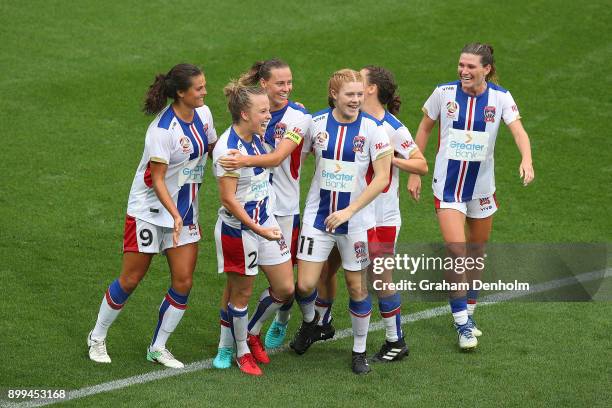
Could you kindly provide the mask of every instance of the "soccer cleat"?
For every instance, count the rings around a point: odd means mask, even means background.
[[[476,337],[478,337],[482,335],[482,331],[477,327],[475,322],[472,316],[468,316],[468,323],[467,323],[471,330],[473,335]]]
[[[365,374],[370,373],[371,369],[367,361],[366,352],[361,353],[357,353],[353,351],[352,354],[352,371],[356,374]]]
[[[275,320],[270,326],[266,334],[265,339],[265,345],[266,349],[274,349],[280,347],[283,343],[286,336],[287,327],[287,323],[283,324],[278,322]]]
[[[409,350],[405,342],[403,337],[394,342],[390,342],[386,340],[384,344],[381,347],[378,353],[377,353],[371,358],[372,362],[388,362],[399,361],[405,357],[409,354]]]
[[[317,324],[319,317],[318,313],[315,312],[315,316],[313,320],[308,323],[303,320],[294,337],[290,343],[290,347],[299,355],[304,354],[314,341],[320,340],[320,336],[317,332]]]
[[[232,360],[234,353],[233,348],[229,347],[222,347],[218,349],[218,352],[212,363],[213,367],[220,369],[226,369],[231,367]]]
[[[236,359],[237,364],[241,371],[249,375],[259,376],[263,375],[263,373],[256,363],[255,359],[251,353],[248,353]]]
[[[267,364],[270,362],[270,359],[266,352],[264,348],[261,340],[260,335],[256,335],[248,334],[247,343],[252,354],[255,359],[258,363]]]
[[[146,357],[148,361],[161,364],[169,368],[184,368],[184,364],[175,358],[168,349],[158,350],[154,350],[148,349]]]
[[[472,349],[476,347],[478,343],[477,338],[473,334],[471,329],[467,323],[462,325],[457,325],[455,322],[455,328],[457,332],[458,336],[458,343],[460,348],[464,350]]]
[[[89,350],[89,358],[93,361],[100,363],[111,363],[111,360],[107,352],[106,347],[105,340],[96,340],[91,337],[91,331],[87,338],[87,343]]]
[[[335,329],[331,323],[331,319],[330,322],[326,324],[321,325],[317,325],[314,331],[314,337],[313,342],[318,341],[322,341],[334,338],[335,333]]]

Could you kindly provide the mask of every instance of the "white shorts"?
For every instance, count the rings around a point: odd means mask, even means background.
[[[494,214],[498,209],[498,203],[495,194],[491,196],[464,202],[444,202],[434,197],[435,209],[454,209],[460,211],[469,218],[480,219],[486,218]]]
[[[164,227],[152,224],[146,221],[126,215],[124,233],[123,252],[134,252],[156,254],[173,247],[173,228]],[[201,238],[201,232],[198,224],[183,226],[179,238],[177,246],[182,246],[191,243],[198,242]]]
[[[249,276],[257,275],[259,265],[278,265],[291,260],[290,250],[288,244],[283,235],[279,241],[270,241],[256,234],[250,230],[242,230],[238,228],[231,227],[218,218],[215,228],[215,238],[217,250],[218,273],[231,272]],[[279,226],[274,217],[274,216],[270,216],[262,226],[267,228]]]
[[[370,237],[374,232],[373,228],[369,230],[357,233],[345,234],[334,234],[317,229],[312,226],[303,224],[301,230],[298,245],[297,258],[302,260],[314,262],[323,262],[327,260],[332,249],[336,244],[341,257],[343,269],[346,271],[360,271],[366,268],[370,264],[368,248],[368,241],[370,241]]]
[[[289,244],[290,249],[292,264],[295,265],[297,264],[297,260],[296,256],[297,252],[297,246],[299,234],[300,226],[300,218],[298,213],[294,215],[284,216],[275,216],[277,222],[280,228],[283,235],[286,239],[288,246]]]

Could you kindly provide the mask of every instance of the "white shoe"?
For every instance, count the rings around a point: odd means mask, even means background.
[[[482,335],[482,331],[476,326],[475,321],[474,321],[472,316],[468,316],[468,328],[469,326],[471,330],[473,335],[476,337],[478,337]]]
[[[87,344],[89,348],[89,356],[91,360],[100,363],[111,363],[111,360],[107,352],[106,347],[105,340],[98,340],[91,338],[91,331],[87,338]]]
[[[467,323],[463,325],[454,324],[458,334],[458,339],[459,347],[464,350],[471,349],[475,348],[477,346],[478,342],[471,329]]]
[[[170,368],[184,368],[184,364],[175,358],[168,349],[158,350],[153,351],[149,348],[147,352],[147,360],[153,362],[158,363]]]

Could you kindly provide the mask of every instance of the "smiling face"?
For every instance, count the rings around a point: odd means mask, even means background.
[[[360,81],[353,81],[351,82],[344,82],[338,91],[331,90],[331,95],[334,101],[335,109],[341,118],[342,118],[346,121],[352,121],[356,119],[359,113],[359,111],[364,100],[364,84]]]
[[[206,85],[206,81],[204,75],[200,74],[191,78],[191,87],[184,91],[177,91],[177,94],[183,104],[191,109],[195,109],[204,105],[204,98],[207,94]]]
[[[266,90],[271,106],[272,110],[277,110],[283,107],[287,102],[292,90],[293,84],[291,71],[289,67],[283,67],[281,68],[275,68],[270,71],[270,77],[266,80],[261,78],[260,85]]]
[[[243,122],[251,133],[255,133],[261,135],[265,134],[266,128],[271,119],[270,108],[270,103],[267,95],[263,94],[249,96],[250,107],[245,111],[241,111],[241,122]]]
[[[466,53],[461,53],[458,65],[458,75],[461,81],[462,89],[478,93],[482,92],[486,87],[486,77],[491,70],[491,65],[487,65],[483,66],[481,62],[481,57],[478,55]]]

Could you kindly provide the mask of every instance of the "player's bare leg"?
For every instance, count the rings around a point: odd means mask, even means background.
[[[184,368],[183,363],[176,359],[166,347],[166,342],[178,325],[186,310],[188,298],[192,285],[192,279],[197,259],[198,249],[198,243],[190,243],[166,250],[166,256],[171,275],[171,285],[160,306],[158,323],[154,333],[152,341],[147,353],[147,360],[159,363],[171,368]]]
[[[467,254],[466,245],[465,228],[466,216],[461,212],[454,209],[437,209],[437,215],[441,232],[446,245],[447,252],[452,258],[456,259],[465,258]],[[477,339],[474,337],[468,324],[468,320],[466,290],[449,291],[449,301],[455,325],[458,335],[458,341],[460,349],[471,349],[477,347]],[[455,283],[462,283],[466,282],[465,272],[458,269],[455,271],[445,271],[445,278],[448,282]]]
[[[123,254],[122,269],[119,278],[112,282],[108,288],[102,300],[95,326],[88,335],[87,342],[89,350],[89,356],[92,361],[103,363],[110,363],[111,360],[107,352],[105,340],[107,335],[108,330],[119,314],[128,298],[148,271],[153,255],[149,254],[134,252],[127,252]]]

